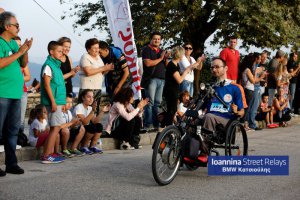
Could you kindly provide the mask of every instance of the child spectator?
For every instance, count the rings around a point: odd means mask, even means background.
[[[78,146],[84,136],[85,132],[84,126],[81,126],[81,123],[78,118],[73,118],[72,114],[70,111],[73,102],[72,95],[71,97],[69,93],[66,99],[66,108],[63,112],[63,115],[64,123],[61,127],[61,132],[60,130],[61,135],[61,139],[62,153],[65,157],[73,157],[74,155],[79,156],[85,155],[82,152],[77,149]],[[70,150],[67,149],[67,143],[69,142],[73,142]]]
[[[273,123],[273,116],[275,112],[274,108],[268,106],[268,94],[264,93],[262,96],[262,101],[259,110],[258,114],[256,116],[256,120],[259,121],[265,120],[268,128],[277,128],[278,126],[278,125]]]
[[[66,103],[66,93],[65,84],[62,72],[60,69],[61,64],[60,59],[62,55],[62,51],[63,47],[59,43],[55,41],[51,41],[48,45],[48,49],[49,55],[46,60],[42,67],[41,74],[41,103],[46,106],[46,108],[49,114],[48,118],[49,120],[50,130],[49,135],[46,141],[43,155],[42,159],[42,163],[61,163],[64,159],[59,156],[53,156],[52,154],[54,150],[55,142],[61,128],[61,126],[64,122],[62,115],[62,108]]]
[[[181,117],[179,118],[183,117],[183,116],[187,109],[187,107],[190,101],[190,95],[188,91],[186,90],[185,90],[180,94],[179,99],[180,103],[179,103],[177,112],[177,116]]]
[[[79,118],[84,126],[86,133],[81,145],[81,152],[85,153],[90,155],[94,153],[103,153],[102,149],[100,149],[96,146],[97,142],[100,137],[102,133],[103,127],[101,123],[100,122],[103,116],[103,112],[107,112],[109,110],[109,106],[105,107],[104,108],[96,117],[95,113],[97,109],[97,103],[96,98],[94,102],[93,90],[88,89],[84,89],[79,95],[78,100],[79,104],[74,108],[74,115]]]
[[[40,104],[35,107],[35,108],[31,110],[30,115],[28,122],[29,126],[30,124],[29,137],[29,142],[30,146],[38,148],[43,145],[44,145],[45,141],[48,136],[50,128],[49,128],[47,120],[47,112],[46,107]]]
[[[288,107],[289,100],[284,97],[284,90],[283,88],[279,88],[278,93],[278,97],[274,99],[274,107],[276,111],[276,113],[274,116],[274,121],[279,122],[279,126],[285,127],[286,125],[287,127],[287,120],[288,122],[291,118],[290,114],[290,110]]]

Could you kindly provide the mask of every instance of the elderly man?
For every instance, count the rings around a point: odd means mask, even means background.
[[[26,67],[28,60],[28,56],[27,51],[31,48],[32,40],[27,40],[19,47],[14,38],[18,36],[19,28],[19,24],[14,14],[7,12],[0,13],[0,139],[3,141],[5,150],[5,158],[6,172],[0,169],[0,176],[4,176],[8,173],[17,174],[23,174],[24,170],[17,165],[17,158],[15,153],[19,128],[20,127],[21,111],[21,98],[23,91],[24,78],[19,67]]]

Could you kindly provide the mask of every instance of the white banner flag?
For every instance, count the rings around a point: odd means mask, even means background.
[[[107,16],[109,26],[114,45],[122,49],[126,57],[127,62],[133,79],[133,83],[132,87],[135,95],[135,99],[141,99],[140,77],[138,73],[137,56],[137,52],[133,34],[132,21],[130,9],[128,0],[103,0],[103,2]]]

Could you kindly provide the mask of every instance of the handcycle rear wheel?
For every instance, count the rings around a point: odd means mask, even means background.
[[[153,146],[152,165],[152,171],[155,181],[160,185],[166,185],[172,182],[176,176],[180,165],[181,155],[180,157],[181,139],[181,134],[179,130],[178,130],[176,126],[169,126],[162,131],[157,137]]]
[[[229,126],[226,132],[225,149],[225,155],[234,156],[244,156],[248,154],[248,141],[246,131],[243,125],[238,121],[233,121]]]

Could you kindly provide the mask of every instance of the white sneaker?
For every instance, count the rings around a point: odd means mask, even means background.
[[[123,150],[134,150],[135,148],[131,146],[128,142],[122,141],[124,142],[120,145],[120,149]]]

